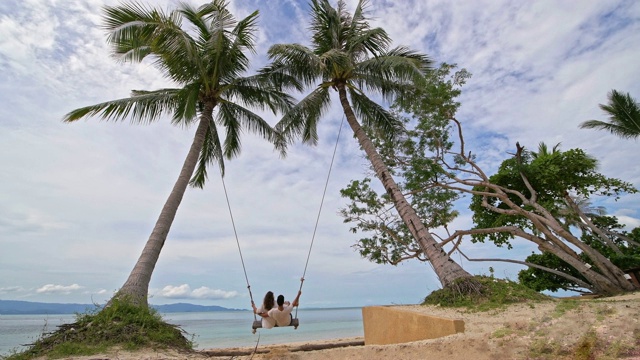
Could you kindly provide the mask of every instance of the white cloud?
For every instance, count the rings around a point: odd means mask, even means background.
[[[155,296],[167,298],[182,299],[207,299],[211,300],[222,299],[230,299],[238,296],[238,292],[234,291],[227,291],[216,289],[211,289],[207,287],[200,287],[194,290],[187,284],[181,284],[183,285],[176,286],[168,285],[154,293]]]
[[[84,287],[77,284],[67,285],[69,286],[61,285],[47,284],[37,289],[36,288],[36,292],[42,294],[70,294],[75,291],[83,288]]]
[[[195,130],[172,127],[168,118],[147,126],[89,120],[73,124],[61,124],[62,115],[78,107],[127,96],[132,89],[158,89],[169,85],[150,64],[121,64],[109,56],[98,10],[105,4],[117,4],[118,0],[0,0],[0,165],[0,294],[16,298],[46,283],[31,299],[79,290],[56,284],[79,283],[87,289],[111,289],[92,293],[106,298],[123,283],[133,266],[174,183]],[[640,186],[640,170],[632,156],[640,151],[638,141],[624,141],[606,133],[577,129],[582,120],[603,118],[598,104],[606,101],[606,93],[616,87],[640,98],[640,69],[636,64],[640,50],[640,2],[610,0],[582,2],[580,6],[554,1],[520,2],[492,0],[465,2],[408,0],[371,2],[375,25],[385,27],[397,45],[407,45],[432,57],[435,62],[454,62],[474,73],[461,97],[460,119],[463,123],[468,149],[478,154],[481,166],[489,173],[506,158],[517,140],[527,147],[562,142],[562,149],[580,147],[600,159],[602,172]],[[287,159],[280,159],[266,143],[251,135],[243,137],[241,156],[227,163],[226,183],[248,275],[256,294],[268,289],[294,296],[308,251],[337,130],[342,114],[337,101],[319,125],[319,144],[315,147],[292,145]],[[396,267],[375,265],[359,257],[350,246],[358,239],[335,213],[344,202],[337,192],[351,179],[361,178],[366,161],[345,123],[307,273],[303,298],[306,304],[351,305],[415,301],[439,286],[429,265],[411,261]],[[217,169],[212,166],[205,190],[187,189],[151,280],[155,297],[224,300],[224,306],[247,307],[245,280]],[[260,9],[258,47],[251,64],[254,68],[264,65],[267,47],[274,43],[308,43],[308,3],[294,0],[232,2],[238,17]],[[640,193],[606,203],[607,210],[629,226],[638,225]],[[464,244],[463,252],[484,257],[515,257],[516,251],[504,254],[492,244]],[[466,212],[451,228],[467,228],[471,220]],[[467,268],[485,272],[490,263],[466,263]],[[166,8],[175,6],[175,0],[148,1]],[[88,295],[77,292],[79,301],[88,301]],[[276,117],[269,115],[266,120],[274,124]],[[518,251],[528,248],[517,241]],[[186,284],[203,284],[194,290]],[[348,1],[351,10],[357,1]]]
[[[622,224],[626,225],[624,229],[628,231],[630,231],[637,227],[640,227],[640,219],[624,215],[615,215],[618,219],[620,224]]]
[[[207,287],[201,287],[192,291],[191,295],[195,298],[200,299],[228,299],[233,298],[238,296],[238,292],[234,291],[227,291],[216,289],[211,289]]]
[[[0,290],[0,294],[8,294],[22,292],[26,289],[23,288],[18,286],[11,286],[9,287],[1,287]]]

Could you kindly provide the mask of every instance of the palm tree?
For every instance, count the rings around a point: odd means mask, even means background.
[[[610,131],[613,134],[623,138],[638,138],[640,135],[640,104],[633,99],[629,93],[623,94],[613,89],[608,95],[608,105],[600,104],[600,108],[606,112],[609,116],[609,122],[594,120],[586,121],[580,124],[580,128],[585,128],[589,129],[593,128]]]
[[[540,142],[538,148],[538,152],[529,151],[533,159],[536,159],[540,157],[551,156],[549,155],[555,154],[560,152],[559,148],[561,144],[562,143],[557,143],[550,151],[547,144],[543,142]]]
[[[114,53],[124,61],[139,62],[149,57],[163,75],[179,87],[147,91],[134,90],[130,97],[110,101],[74,110],[64,117],[64,122],[72,122],[87,116],[98,116],[106,120],[116,121],[130,118],[133,123],[147,123],[160,120],[164,114],[170,114],[173,125],[186,126],[197,123],[195,135],[179,176],[164,206],[142,253],[125,283],[113,297],[124,298],[139,306],[146,306],[150,279],[187,186],[203,187],[207,177],[207,165],[217,162],[224,175],[224,158],[236,157],[240,150],[240,132],[243,127],[278,145],[280,136],[259,116],[245,107],[269,108],[274,112],[288,110],[294,103],[293,98],[267,83],[265,77],[260,75],[242,77],[249,64],[246,52],[254,50],[257,11],[238,22],[228,10],[224,0],[215,0],[198,8],[180,2],[178,9],[167,13],[135,3],[104,8],[104,21],[109,34],[108,41]],[[221,126],[226,134],[223,144],[217,126]]]
[[[276,44],[269,49],[269,57],[273,62],[262,71],[276,78],[292,76],[307,86],[319,85],[282,118],[275,128],[290,139],[300,136],[305,143],[313,144],[317,143],[317,123],[329,106],[331,89],[336,90],[346,118],[358,141],[368,157],[378,177],[393,200],[395,208],[430,261],[443,286],[449,286],[455,283],[463,287],[474,284],[472,276],[450,258],[430,233],[402,193],[375,147],[356,117],[356,112],[366,127],[388,136],[398,134],[402,127],[398,119],[367,96],[364,91],[377,92],[390,102],[395,99],[406,99],[415,81],[423,80],[431,62],[426,56],[403,47],[389,49],[391,39],[383,29],[370,27],[365,13],[368,0],[359,0],[353,15],[347,13],[345,1],[339,0],[335,9],[325,0],[311,0],[311,14],[312,48],[297,44]],[[462,279],[469,281],[456,282]]]

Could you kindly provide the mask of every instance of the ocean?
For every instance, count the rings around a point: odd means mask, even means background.
[[[194,342],[196,349],[202,349],[236,347],[254,347],[258,341],[261,345],[364,336],[361,308],[310,309],[299,309],[297,315],[300,322],[298,329],[291,327],[268,329],[259,329],[256,334],[252,334],[253,313],[246,311],[231,311],[175,313],[161,313],[164,320],[172,324],[178,325],[186,332],[186,336]],[[0,357],[25,349],[24,345],[32,343],[44,333],[55,331],[57,326],[75,321],[75,315],[0,315]]]

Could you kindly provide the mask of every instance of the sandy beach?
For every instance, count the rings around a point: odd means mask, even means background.
[[[578,347],[587,348],[591,346],[598,348],[595,359],[640,359],[640,292],[615,297],[596,299],[580,299],[567,303],[560,300],[512,305],[503,309],[486,312],[469,312],[448,308],[413,305],[401,306],[402,309],[453,319],[462,319],[465,323],[465,332],[440,338],[392,345],[364,345],[364,338],[335,339],[324,341],[262,346],[255,348],[237,348],[204,350],[191,353],[180,353],[172,351],[151,349],[135,352],[114,351],[106,354],[74,358],[79,360],[116,359],[124,360],[141,359],[286,359],[293,360],[348,359],[353,360],[386,359],[392,360],[409,359],[449,359],[453,360],[474,359],[569,359]]]

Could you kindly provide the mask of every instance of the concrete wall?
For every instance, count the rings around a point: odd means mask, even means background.
[[[394,344],[441,337],[464,331],[464,321],[459,319],[455,320],[431,316],[413,311],[381,306],[371,306],[362,308],[365,340],[365,345],[375,345]]]

